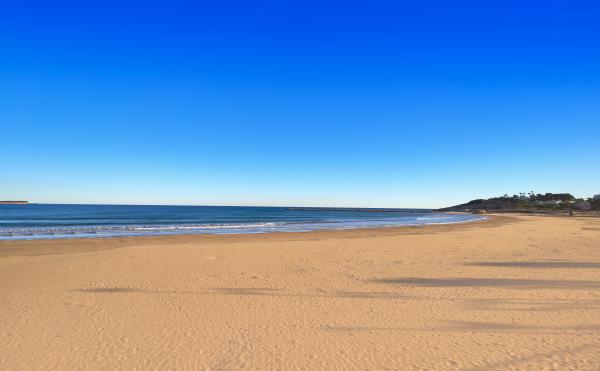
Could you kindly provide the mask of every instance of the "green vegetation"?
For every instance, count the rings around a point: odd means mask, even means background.
[[[473,200],[467,203],[446,208],[440,209],[440,211],[475,211],[479,212],[483,210],[488,211],[515,212],[530,212],[539,211],[543,212],[562,211],[600,211],[600,197],[588,198],[589,199],[575,198],[571,193],[555,193],[535,194],[533,191],[528,193],[521,193],[517,195],[510,196],[506,193],[504,196],[487,199],[481,199]]]

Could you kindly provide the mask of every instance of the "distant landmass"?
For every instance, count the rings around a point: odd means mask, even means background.
[[[600,211],[600,195],[597,195],[592,198],[575,198],[571,193],[553,193],[537,194],[531,192],[511,196],[507,195],[486,199],[476,199],[463,204],[439,209],[438,211],[474,212],[479,213],[490,211],[491,212],[544,212],[567,211]]]
[[[3,204],[26,204],[30,203],[28,201],[18,200],[12,201],[14,200],[1,201],[0,199],[0,205]]]

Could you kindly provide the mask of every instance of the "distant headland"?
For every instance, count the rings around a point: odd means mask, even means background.
[[[29,204],[29,202],[28,201],[20,200],[8,200],[4,201],[0,200],[0,205],[5,204]]]
[[[507,195],[486,199],[478,199],[459,205],[439,209],[436,211],[452,211],[482,213],[489,212],[541,212],[545,213],[582,211],[586,212],[591,211],[600,211],[600,195],[596,195],[592,198],[575,198],[571,193],[553,193],[537,194],[530,192],[511,196]]]

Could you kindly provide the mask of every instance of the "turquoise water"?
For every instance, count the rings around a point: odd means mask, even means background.
[[[179,234],[236,234],[282,232],[301,232],[328,229],[347,229],[453,223],[465,222],[484,219],[480,216],[467,214],[445,214],[422,209],[293,209],[281,207],[240,207],[194,206],[76,205],[42,204],[29,204],[27,205],[0,205],[0,240],[17,240],[63,238],[132,236]]]

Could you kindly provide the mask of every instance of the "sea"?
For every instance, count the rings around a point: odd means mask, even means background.
[[[10,205],[0,205],[0,240],[32,240],[41,239],[171,235],[178,234],[246,234],[280,232],[304,232],[331,229],[349,229],[459,223],[480,220],[486,218],[479,215],[441,213],[426,209],[375,209],[260,207],[214,206],[162,206],[138,205],[39,204]]]

